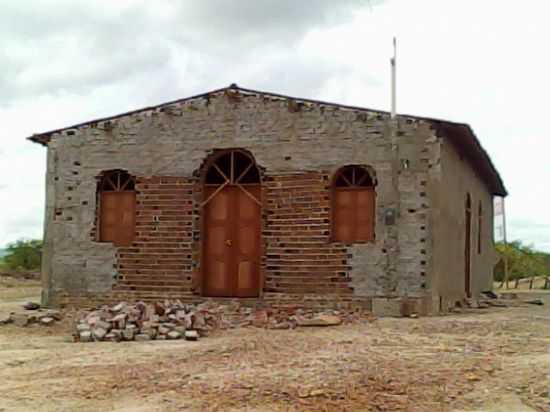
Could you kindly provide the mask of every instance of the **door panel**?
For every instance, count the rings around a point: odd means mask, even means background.
[[[250,195],[257,199],[260,199],[260,186],[247,186],[246,189],[250,194],[245,193],[242,189],[236,187],[235,198],[235,247],[234,251],[236,280],[236,295],[242,297],[249,297],[258,296],[259,290],[259,282],[261,214],[260,206],[252,199]]]
[[[247,193],[237,186],[227,186],[214,196],[204,207],[204,219],[203,276],[204,294],[208,296],[245,297],[251,297],[258,296],[260,284],[259,279],[260,269],[261,208],[249,195],[260,198],[261,188],[257,186],[246,186]],[[209,197],[217,188],[214,187],[205,187],[205,198]]]
[[[229,188],[225,188],[213,197],[204,207],[205,228],[203,253],[204,253],[203,265],[204,285],[204,292],[210,296],[231,296],[232,285],[231,278],[231,265],[232,261],[228,243],[231,237],[231,221],[229,212],[231,208],[231,193]],[[214,187],[205,187],[205,193],[207,198],[217,189]]]
[[[248,292],[251,296],[256,296],[258,295],[253,293],[257,288],[257,272],[256,263],[249,261],[241,261],[238,265],[238,278],[237,282],[238,294],[240,296],[248,296]]]
[[[256,228],[252,225],[247,226],[243,226],[238,229],[238,252],[244,256],[250,255],[255,253],[257,244],[256,235],[255,237]]]
[[[230,296],[232,288],[231,279],[229,275],[230,269],[227,261],[219,260],[211,260],[208,265],[208,279],[207,290],[210,296]]]
[[[205,240],[206,244],[206,250],[209,252],[210,256],[217,257],[224,256],[225,250],[227,246],[226,244],[227,234],[227,228],[223,226],[211,226],[208,235]]]

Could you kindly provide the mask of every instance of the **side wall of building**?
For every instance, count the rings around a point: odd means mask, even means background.
[[[433,241],[432,239],[434,280],[432,292],[437,297],[441,297],[443,309],[466,297],[466,260],[465,255],[466,233],[466,199],[469,194],[471,201],[470,251],[470,280],[472,296],[478,295],[481,291],[492,289],[492,275],[496,257],[493,240],[493,198],[487,187],[475,172],[468,162],[450,142],[443,140],[441,148],[441,180],[435,180],[430,192],[434,206],[432,210]],[[481,220],[479,214],[481,204]]]
[[[201,168],[206,158],[217,149],[238,148],[250,151],[262,171],[263,243],[262,271],[264,299],[281,302],[307,299],[322,301],[334,299],[348,302],[373,298],[425,297],[431,286],[430,200],[426,190],[429,181],[439,173],[439,142],[427,122],[414,119],[390,120],[387,115],[255,95],[219,93],[158,109],[140,112],[53,135],[48,147],[47,208],[45,235],[44,278],[47,289],[44,299],[46,304],[81,304],[118,299],[196,298],[200,287]],[[330,242],[330,181],[336,169],[349,164],[369,166],[376,178],[376,240],[372,243],[348,245]],[[137,178],[137,231],[132,247],[120,248],[96,241],[97,178],[105,170],[124,169]]]

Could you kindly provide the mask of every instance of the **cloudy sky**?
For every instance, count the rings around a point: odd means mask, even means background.
[[[0,247],[21,237],[41,237],[44,197],[45,149],[24,140],[31,134],[227,86],[234,82],[245,87],[380,109],[389,109],[389,62],[392,35],[398,38],[398,112],[447,119],[470,123],[499,170],[510,193],[506,203],[510,239],[520,239],[550,252],[550,123],[547,119],[550,64],[548,49],[550,7],[542,0],[369,0],[176,0],[93,0],[0,0],[0,208]]]

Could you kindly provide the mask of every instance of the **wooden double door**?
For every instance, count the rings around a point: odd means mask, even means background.
[[[203,294],[207,296],[226,297],[255,297],[259,295],[260,287],[261,233],[261,208],[259,203],[261,188],[260,184],[246,185],[233,185],[227,184],[223,188],[212,186],[205,186],[205,195],[208,200],[204,207],[202,276],[203,280]]]

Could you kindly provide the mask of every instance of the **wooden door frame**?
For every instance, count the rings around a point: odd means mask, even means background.
[[[204,211],[205,201],[207,199],[205,195],[206,179],[207,174],[210,169],[219,158],[230,152],[238,152],[249,158],[252,162],[253,166],[257,169],[259,180],[255,185],[259,186],[260,198],[258,202],[260,209],[259,213],[260,223],[259,243],[258,283],[258,298],[262,298],[264,293],[265,276],[264,272],[265,242],[263,235],[265,220],[263,217],[263,213],[265,202],[264,186],[262,180],[262,175],[261,170],[255,160],[254,156],[247,150],[240,148],[217,149],[206,159],[201,168],[199,183],[200,187],[198,200],[199,206],[198,210],[199,214],[199,228],[200,232],[199,239],[199,269],[197,273],[198,277],[197,287],[199,295],[205,297],[205,286],[206,277],[204,272],[205,246],[205,236],[207,223]],[[242,299],[250,299],[248,298],[239,298]]]

